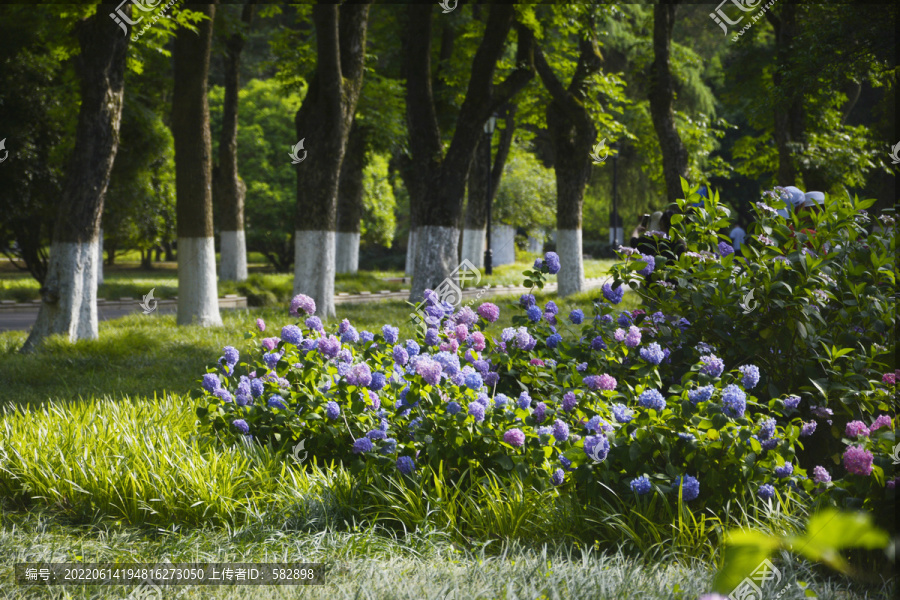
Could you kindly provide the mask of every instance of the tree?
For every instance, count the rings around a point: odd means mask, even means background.
[[[76,136],[79,143],[71,157],[54,230],[46,277],[41,290],[42,301],[36,321],[23,347],[22,352],[31,352],[52,334],[64,334],[70,340],[98,338],[96,293],[97,281],[98,238],[104,198],[117,149],[119,127],[123,102],[125,62],[129,39],[109,24],[108,14],[116,9],[115,5],[98,5],[94,14],[78,22],[75,29],[80,48],[77,67],[81,88],[81,99]],[[122,9],[129,13],[130,5]]]
[[[178,296],[177,321],[179,325],[198,324],[202,326],[221,326],[218,302],[212,207],[211,156],[211,140],[207,94],[207,81],[215,4],[196,4],[196,11],[205,17],[196,27],[196,31],[181,26],[177,32],[174,45],[174,85],[172,107],[172,124],[175,152],[176,184],[176,212],[178,243]]]
[[[246,186],[238,174],[237,134],[238,122],[238,97],[241,54],[245,43],[245,32],[239,29],[228,34],[225,40],[224,69],[225,77],[223,115],[221,137],[219,144],[219,160],[213,176],[213,191],[221,216],[221,256],[220,275],[223,280],[244,281],[247,277],[247,259],[244,226],[244,205]],[[253,2],[247,2],[242,9],[241,24],[244,30],[251,24],[255,7]]]
[[[496,156],[492,159],[488,135],[478,141],[468,176],[468,191],[465,222],[462,241],[461,259],[467,259],[479,268],[484,266],[485,234],[490,206],[497,194],[515,132],[515,121],[516,105],[506,106],[503,116],[504,127],[500,131],[500,136]],[[490,194],[488,194],[487,178],[490,177]]]
[[[584,274],[582,252],[582,209],[584,194],[592,165],[590,155],[597,133],[585,103],[588,77],[600,71],[602,60],[595,40],[590,37],[580,40],[578,61],[568,87],[564,86],[550,67],[540,47],[535,48],[535,67],[552,99],[546,109],[546,117],[553,150],[557,192],[557,251],[560,257],[561,269],[558,275],[558,295],[565,296],[579,292],[584,288]]]
[[[349,135],[340,173],[337,207],[337,225],[335,243],[335,265],[336,273],[354,273],[358,272],[360,237],[360,226],[363,210],[363,173],[366,155],[366,129],[354,119]]]
[[[435,105],[431,75],[432,6],[428,4],[409,4],[408,9],[407,58],[407,117],[416,193],[410,193],[411,202],[418,205],[413,212],[416,218],[415,249],[415,265],[409,300],[418,301],[423,297],[425,289],[434,288],[449,275],[456,265],[460,221],[467,177],[474,152],[486,121],[490,115],[511,99],[533,76],[532,54],[533,34],[526,28],[517,26],[516,68],[503,82],[495,86],[493,78],[514,21],[514,7],[510,5],[491,5],[481,42],[473,58],[468,86],[456,120],[452,140],[445,156]]]
[[[313,9],[313,19],[316,30],[316,67],[306,96],[294,119],[298,138],[308,141],[308,157],[297,165],[297,206],[295,227],[294,293],[304,293],[314,299],[322,316],[334,316],[335,238],[337,199],[340,171],[363,79],[367,21],[370,4],[316,5]]]
[[[663,171],[666,187],[668,202],[673,202],[682,196],[681,179],[688,176],[688,156],[677,130],[673,111],[674,93],[674,81],[670,66],[670,53],[673,27],[675,20],[676,5],[660,1],[654,5],[654,17],[653,40],[654,60],[650,67],[649,88],[649,97],[651,114],[662,152]]]

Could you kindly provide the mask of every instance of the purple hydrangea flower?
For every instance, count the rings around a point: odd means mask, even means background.
[[[369,431],[366,435],[367,438],[373,441],[384,439],[386,437],[386,433],[380,429]]]
[[[303,336],[300,328],[295,325],[287,325],[282,328],[281,334],[281,338],[284,342],[299,346]]]
[[[321,338],[317,346],[317,351],[319,352],[328,359],[334,359],[340,351],[342,342],[332,335],[327,336],[329,337]]]
[[[397,469],[404,475],[408,475],[412,474],[415,470],[415,464],[414,459],[408,456],[402,456],[397,459],[396,464]]]
[[[701,372],[712,377],[719,377],[724,370],[724,362],[713,354],[702,356],[700,359],[703,364],[700,369]]]
[[[774,450],[780,442],[780,438],[772,437],[772,438],[760,441],[763,450]]]
[[[424,344],[431,347],[439,345],[439,333],[437,329],[429,328],[426,332],[424,339]]]
[[[264,384],[262,380],[258,379],[251,379],[250,384],[251,392],[254,398],[260,397],[264,391]]]
[[[485,417],[485,408],[481,403],[477,402],[471,402],[468,406],[468,414],[473,416],[476,422],[482,422]]]
[[[232,346],[227,346],[223,348],[223,354],[222,361],[230,367],[234,367],[239,360],[239,351]]]
[[[870,431],[862,421],[855,420],[855,421],[848,422],[845,428],[845,435],[850,438],[856,438],[860,436],[868,436]]]
[[[480,316],[488,322],[492,323],[497,321],[499,317],[499,308],[494,304],[489,302],[485,302],[478,307],[477,311]]]
[[[777,467],[774,470],[775,475],[779,478],[785,478],[791,476],[793,472],[793,467],[792,463],[785,463],[783,466]]]
[[[666,401],[659,391],[651,388],[644,391],[639,397],[639,404],[646,408],[655,410],[660,413],[666,406]]]
[[[573,392],[569,391],[564,394],[562,401],[562,408],[564,412],[571,412],[577,405],[578,400]]]
[[[447,412],[451,415],[455,415],[460,412],[461,408],[460,404],[454,401],[452,401],[447,404]]]
[[[598,433],[602,431],[612,431],[615,429],[601,417],[598,415],[594,415],[585,425],[586,430],[591,431]]]
[[[534,295],[530,294],[523,294],[520,298],[519,304],[524,308],[528,309],[527,308],[535,304],[536,301]]]
[[[393,347],[393,358],[396,363],[402,366],[407,364],[409,357],[407,351],[401,346],[398,345]]]
[[[730,245],[723,241],[718,243],[718,249],[719,255],[723,257],[730,254],[734,254],[734,248]]]
[[[351,385],[361,387],[368,387],[372,381],[372,377],[370,367],[365,363],[359,363],[352,366],[347,377],[347,382]]]
[[[559,419],[556,419],[553,426],[553,436],[559,441],[566,441],[569,436],[569,426],[563,421]]]
[[[775,489],[772,485],[768,484],[763,484],[759,486],[757,494],[760,499],[765,500],[769,500],[775,497]]]
[[[622,284],[613,289],[610,283],[605,283],[602,287],[602,294],[606,300],[615,305],[619,304],[624,296],[624,288]]]
[[[224,401],[224,402],[229,403],[233,401],[232,396],[230,392],[223,388],[219,388],[212,393]]]
[[[371,378],[371,382],[368,387],[374,391],[378,391],[384,388],[387,382],[387,379],[384,373],[380,372],[373,373]]]
[[[544,313],[548,313],[554,315],[558,314],[559,310],[555,302],[549,300],[545,306]]]
[[[538,402],[535,407],[533,413],[534,418],[536,422],[541,422],[545,419],[546,404],[542,402]]]
[[[583,323],[584,317],[584,312],[580,309],[575,309],[570,312],[569,317],[568,317],[571,323],[575,325],[579,325]]]
[[[783,400],[786,408],[791,411],[797,409],[801,400],[799,396],[794,395],[790,395]]]
[[[640,355],[643,360],[653,365],[659,365],[664,358],[664,354],[659,344],[654,342],[640,350]]]
[[[399,328],[390,326],[392,325],[385,324],[382,328],[382,334],[384,338],[386,343],[390,344],[394,344],[397,342],[399,335]]]
[[[202,381],[202,387],[206,390],[211,393],[215,392],[221,385],[220,381],[217,375],[213,373],[208,373],[203,376]]]
[[[638,346],[641,342],[641,333],[639,328],[633,325],[629,327],[629,331],[625,337],[625,343],[628,348],[634,348]]]
[[[564,481],[565,475],[563,469],[556,469],[550,478],[552,485],[557,486],[561,485]]]
[[[621,424],[627,423],[633,420],[634,416],[633,411],[624,405],[619,403],[611,406],[611,410],[616,421]]]
[[[697,389],[688,391],[688,399],[694,404],[707,401],[711,398],[715,388],[711,385],[707,385]]]
[[[299,316],[299,311],[302,310],[307,315],[313,315],[317,308],[313,299],[303,294],[300,294],[293,297],[290,304],[290,314],[293,316]]]
[[[760,370],[754,365],[745,365],[738,368],[742,375],[742,381],[741,385],[746,389],[751,389],[757,385],[760,379]]]
[[[305,325],[308,329],[321,332],[325,330],[319,317],[311,316],[305,320]]]
[[[550,274],[557,274],[560,270],[560,259],[557,253],[551,251],[546,253],[545,252],[544,261],[548,268]]]
[[[245,420],[241,419],[235,419],[232,423],[233,427],[242,434],[249,434],[249,425]]]
[[[658,325],[666,322],[666,317],[661,311],[657,311],[651,315],[651,320],[653,323]]]
[[[525,435],[519,428],[515,428],[509,430],[505,432],[503,438],[504,442],[510,445],[515,447],[519,447],[523,446],[525,439]]]
[[[743,416],[746,408],[746,396],[745,392],[735,385],[731,384],[722,389],[722,398],[725,414],[733,418],[739,418]]]
[[[871,475],[873,468],[873,461],[874,457],[872,453],[864,448],[859,446],[848,446],[843,455],[843,462],[844,466],[849,473],[857,475]]]
[[[811,436],[815,431],[818,424],[814,421],[810,421],[808,422],[804,422],[801,427],[800,434],[801,437],[806,437]]]
[[[439,384],[441,377],[442,369],[441,364],[426,356],[422,356],[416,363],[416,371],[429,385],[436,386]]]
[[[776,428],[776,420],[773,418],[769,418],[761,422],[758,435],[760,440],[765,440],[770,439],[774,435]]]
[[[331,400],[327,402],[325,410],[328,419],[333,420],[337,419],[340,414],[340,408],[336,401]]]
[[[620,328],[617,328],[614,333],[613,336],[616,342],[623,342],[625,338],[626,334],[624,330]]]
[[[606,350],[607,346],[601,335],[598,335],[592,339],[591,344],[591,349],[597,351]]]
[[[641,254],[640,261],[646,263],[645,267],[638,271],[638,275],[639,274],[645,277],[649,276],[655,269],[655,258],[652,256],[644,254]]]
[[[578,372],[582,372],[586,371],[588,366],[587,362],[583,362],[576,365],[576,369]]]
[[[639,495],[644,495],[651,492],[652,488],[649,478],[645,475],[632,479],[629,485],[632,491]]]
[[[883,415],[878,416],[871,426],[869,428],[870,433],[875,431],[883,427],[891,428],[892,424],[892,420],[890,416],[885,414],[881,414]]]
[[[366,437],[360,437],[355,440],[352,447],[352,451],[356,454],[361,454],[367,452],[373,451],[373,444],[371,440]]]
[[[684,478],[680,477],[676,478],[675,485],[681,487],[682,499],[685,501],[691,501],[695,499],[699,496],[699,481],[695,478],[689,475],[685,475]]]
[[[824,467],[820,466],[816,466],[813,470],[813,481],[817,484],[827,483],[831,482],[831,477],[828,471]]]
[[[495,372],[488,372],[483,376],[485,385],[492,387],[498,383],[499,379],[499,374]]]
[[[266,325],[263,319],[261,318],[257,318],[256,320],[256,324],[260,332],[261,332],[265,331]]]
[[[617,318],[617,323],[623,327],[626,327],[631,325],[633,321],[632,315],[626,311],[622,311]]]
[[[277,394],[270,397],[267,404],[270,408],[278,408],[284,410],[288,410],[284,403],[284,398]]]

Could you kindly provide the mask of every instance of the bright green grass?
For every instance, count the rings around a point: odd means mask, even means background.
[[[123,263],[107,268],[104,277],[104,283],[98,286],[98,297],[113,301],[124,297],[139,299],[153,289],[156,300],[177,297],[177,266],[174,262],[158,265],[151,271],[139,269],[137,263]],[[219,281],[218,295],[233,294],[247,296],[252,306],[269,306],[288,301],[293,293],[293,274],[269,272],[262,264],[250,264],[250,277],[244,282]],[[362,271],[356,274],[337,274],[335,282],[335,293],[346,293],[355,294],[365,290],[375,293],[384,290],[397,291],[411,287],[409,281],[386,281],[386,279],[403,279],[404,273],[400,271]],[[6,269],[0,271],[0,300],[13,300],[19,302],[28,302],[39,299],[39,283],[27,274]],[[477,285],[519,285],[523,283],[522,271],[532,266],[533,260],[496,267],[492,276],[483,274]],[[586,279],[606,275],[615,261],[610,260],[585,260],[584,265]],[[555,281],[555,277],[551,275],[549,281]]]

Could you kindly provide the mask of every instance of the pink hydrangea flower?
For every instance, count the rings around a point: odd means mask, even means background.
[[[856,446],[849,446],[843,454],[843,464],[849,473],[859,475],[871,475],[873,468],[873,462],[874,456],[871,452],[862,447]]]
[[[611,376],[607,374],[603,374],[599,376],[599,389],[606,391],[614,390],[617,385],[616,379]]]
[[[473,347],[475,351],[479,352],[484,350],[486,346],[486,340],[484,335],[480,332],[476,332],[472,334],[473,342]]]
[[[544,366],[545,364],[543,360],[536,358],[534,358],[530,360],[530,364],[536,366]]]
[[[468,336],[468,329],[465,324],[461,324],[456,326],[455,332],[455,336],[457,340],[465,340]]]
[[[630,348],[634,348],[640,344],[641,340],[641,331],[638,327],[631,325],[628,333],[625,337],[625,342],[626,346]]]
[[[259,330],[260,332],[265,331],[266,326],[264,320],[261,318],[257,318],[256,323]]]
[[[865,424],[861,421],[855,420],[847,423],[845,430],[845,436],[852,438],[856,438],[860,435],[869,436],[869,431]]]
[[[895,385],[896,383],[896,377],[895,373],[885,373],[882,379],[883,383],[890,385]]]
[[[885,414],[883,414],[876,418],[876,419],[870,427],[869,429],[870,433],[875,431],[883,427],[891,428],[892,424],[892,420],[890,416]]]
[[[276,346],[280,340],[279,338],[275,337],[271,337],[267,338],[264,338],[261,342],[262,347],[267,350],[273,350]]]

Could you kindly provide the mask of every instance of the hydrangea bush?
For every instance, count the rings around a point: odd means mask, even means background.
[[[251,360],[242,361],[235,347],[226,347],[218,364],[201,378],[202,397],[197,413],[204,427],[229,442],[240,440],[270,445],[286,455],[301,441],[313,462],[340,462],[353,471],[368,470],[416,478],[426,467],[458,480],[464,471],[504,473],[536,488],[576,494],[588,501],[609,493],[638,497],[656,494],[700,506],[714,507],[753,494],[765,499],[791,491],[822,499],[843,488],[832,469],[828,481],[799,467],[794,456],[805,426],[793,395],[760,402],[755,395],[765,372],[752,365],[729,364],[706,345],[686,346],[693,324],[678,314],[617,311],[623,289],[608,285],[595,304],[593,319],[578,310],[563,316],[552,300],[541,307],[530,293],[506,309],[516,311],[509,329],[496,326],[501,309],[492,302],[456,310],[430,290],[425,293],[428,330],[416,339],[400,339],[398,328],[386,323],[379,332],[358,331],[347,319],[327,330],[316,316],[313,300],[301,295],[293,299],[290,312],[299,320],[283,326],[278,337],[262,337],[268,326],[260,320],[248,338],[255,347]],[[871,464],[866,451],[881,454],[894,433],[889,419],[864,437],[859,430],[845,461],[854,477],[866,477]],[[558,256],[552,253],[524,275],[531,288],[542,288],[546,275],[558,270]]]

